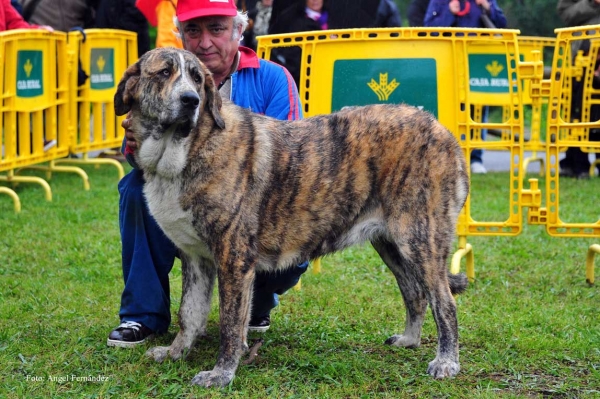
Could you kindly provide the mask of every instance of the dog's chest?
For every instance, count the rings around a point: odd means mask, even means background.
[[[180,197],[182,190],[181,182],[177,179],[164,179],[155,176],[148,178],[144,187],[144,192],[150,212],[170,240],[180,249],[190,255],[212,258],[207,246],[198,234],[193,225],[193,216],[191,210],[184,210],[180,203]]]

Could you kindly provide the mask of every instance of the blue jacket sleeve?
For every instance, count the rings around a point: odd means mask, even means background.
[[[449,2],[446,0],[431,0],[428,7],[424,20],[424,26],[429,27],[448,27],[452,26],[455,22],[455,16],[450,11],[449,6]]]
[[[505,15],[504,15],[502,10],[495,1],[491,1],[490,3],[491,5],[489,13],[490,18],[496,27],[497,28],[505,28],[507,25],[507,21]]]

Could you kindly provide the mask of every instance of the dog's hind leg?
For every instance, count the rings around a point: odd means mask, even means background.
[[[394,335],[386,340],[386,344],[402,347],[415,348],[420,346],[421,340],[421,333],[427,306],[427,299],[423,284],[423,277],[419,270],[412,271],[408,268],[414,268],[402,255],[395,244],[384,239],[379,239],[371,242],[373,246],[394,275],[404,300],[406,311],[406,321],[404,333],[401,335]]]
[[[427,372],[433,377],[438,379],[455,376],[460,371],[459,361],[458,326],[456,305],[449,286],[446,280],[446,274],[441,273],[437,276],[430,275],[427,280],[429,289],[430,306],[437,326],[438,338],[438,344],[437,353],[435,359],[429,363]],[[446,282],[442,284],[438,282],[432,281],[432,278],[441,278],[442,274]]]
[[[407,244],[400,247],[391,242],[379,241],[373,241],[374,246],[395,276],[405,301],[407,316],[405,332],[401,335],[394,335],[385,342],[395,346],[415,347],[420,344],[421,331],[428,302],[429,302],[437,326],[438,340],[438,346],[436,358],[428,365],[428,373],[435,378],[453,377],[460,371],[458,349],[458,328],[455,303],[449,287],[445,262],[446,248],[431,249],[429,236],[419,228],[404,229],[403,238]],[[443,247],[444,243],[438,243]]]
[[[179,322],[180,330],[170,346],[150,348],[145,354],[160,362],[168,356],[176,360],[187,354],[194,344],[198,337],[205,334],[208,315],[210,311],[211,300],[216,274],[216,269],[212,261],[198,257],[191,257],[181,254],[182,268],[182,298],[179,313]]]

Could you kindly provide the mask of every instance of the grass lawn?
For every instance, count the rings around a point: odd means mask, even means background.
[[[427,364],[435,357],[437,335],[430,311],[426,317],[421,348],[408,350],[382,344],[391,335],[402,332],[406,312],[393,277],[368,244],[323,259],[323,272],[316,276],[309,271],[302,279],[302,290],[288,292],[272,315],[272,328],[264,336],[264,343],[254,364],[241,366],[232,385],[222,390],[207,390],[188,384],[196,372],[213,368],[218,348],[217,302],[210,316],[208,333],[186,360],[157,364],[143,355],[154,344],[167,345],[178,331],[175,321],[167,334],[146,345],[133,349],[107,348],[106,336],[117,324],[121,282],[117,179],[114,168],[88,169],[91,191],[83,191],[81,181],[75,175],[56,174],[51,181],[54,199],[48,203],[39,187],[22,184],[16,188],[22,203],[22,212],[15,215],[10,197],[0,194],[0,398],[410,398],[600,398],[600,284],[590,288],[585,282],[585,259],[587,248],[600,239],[552,238],[539,226],[527,226],[518,237],[470,237],[475,253],[476,281],[457,299],[460,337],[461,373],[454,379],[435,381],[426,374]],[[508,174],[493,173],[474,177],[473,214],[483,219],[500,217]],[[575,194],[566,208],[574,218],[589,214],[597,220],[600,179],[560,183]],[[172,274],[172,313],[177,313],[181,288],[181,270],[177,264]]]

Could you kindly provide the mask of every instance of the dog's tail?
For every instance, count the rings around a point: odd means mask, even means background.
[[[463,273],[457,274],[448,273],[448,276],[451,293],[454,295],[462,294],[466,289],[468,284],[468,280],[467,276]]]

